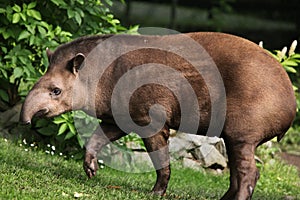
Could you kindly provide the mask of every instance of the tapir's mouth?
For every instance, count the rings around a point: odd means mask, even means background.
[[[37,112],[36,112],[34,116],[37,117],[43,117],[47,116],[48,112],[49,114],[49,109],[48,108],[44,108],[42,109]]]

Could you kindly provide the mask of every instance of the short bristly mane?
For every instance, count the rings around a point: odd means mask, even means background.
[[[67,43],[60,46],[55,50],[51,58],[51,63],[55,63],[60,61],[63,57],[65,59],[69,57],[71,58],[75,56],[78,53],[82,53],[87,55],[96,45],[105,40],[108,38],[114,36],[111,34],[105,34],[101,35],[87,36],[81,37],[79,38]]]

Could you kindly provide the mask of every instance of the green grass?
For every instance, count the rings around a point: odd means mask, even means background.
[[[87,179],[82,168],[82,163],[74,160],[67,160],[60,156],[56,155],[52,156],[34,148],[19,146],[16,144],[0,138],[0,199],[75,199],[76,194],[80,196],[79,199],[132,199],[219,199],[226,190],[228,186],[228,171],[221,175],[215,175],[210,172],[202,173],[187,169],[183,169],[177,163],[173,168],[170,182],[166,197],[151,196],[149,192],[155,181],[155,173],[132,174],[114,170],[107,167],[99,171],[96,177],[90,180]],[[294,167],[288,166],[276,160],[270,160],[261,167],[261,178],[257,186],[253,199],[283,199],[287,196],[292,196],[295,200],[300,198],[299,190],[300,184],[300,179],[297,171]]]

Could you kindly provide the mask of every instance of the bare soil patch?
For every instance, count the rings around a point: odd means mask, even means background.
[[[289,164],[294,165],[298,168],[298,169],[300,173],[300,155],[297,155],[285,152],[282,152],[280,155],[281,158]]]

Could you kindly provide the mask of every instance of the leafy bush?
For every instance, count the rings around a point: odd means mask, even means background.
[[[106,5],[99,0],[53,0],[47,1],[27,0],[19,1],[15,0],[11,1],[0,0],[0,83],[0,112],[16,104],[26,95],[37,79],[45,73],[47,69],[48,61],[45,51],[47,47],[53,49],[62,44],[80,36],[92,34],[109,33],[136,32],[137,26],[128,29],[120,25],[119,20],[114,18],[107,5],[112,5],[112,0],[105,0]],[[33,122],[33,128],[41,134],[51,138],[52,143],[58,143],[56,145],[66,148],[64,141],[71,143],[75,146],[83,147],[83,140],[77,133],[73,124],[74,116],[81,117],[85,127],[95,120],[80,112],[71,112],[60,116],[54,119],[54,121],[44,119]]]
[[[51,49],[56,47],[60,44],[80,36],[89,34],[108,33],[113,33],[129,31],[134,31],[136,27],[128,30],[120,24],[119,20],[115,19],[106,6],[99,0],[61,0],[39,1],[26,0],[22,1],[9,1],[0,0],[0,43],[1,47],[0,54],[0,97],[1,105],[5,105],[12,106],[19,102],[21,98],[26,94],[36,80],[45,73],[47,64],[47,58],[45,52],[46,47]],[[113,4],[111,0],[104,1],[109,5]],[[5,106],[1,106],[0,110],[4,110]]]

